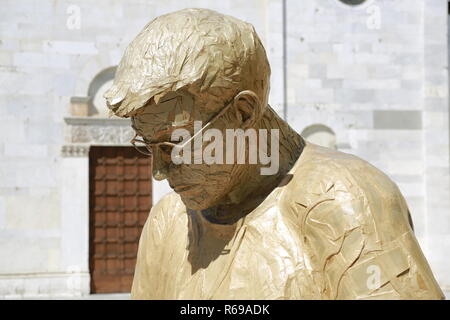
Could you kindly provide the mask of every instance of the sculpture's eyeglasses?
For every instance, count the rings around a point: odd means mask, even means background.
[[[138,152],[147,156],[153,156],[153,148],[159,148],[166,156],[170,156],[173,148],[178,147],[176,148],[182,149],[192,141],[205,130],[210,126],[226,112],[232,104],[234,103],[230,102],[218,113],[209,120],[206,125],[205,125],[190,138],[181,144],[179,143],[173,143],[168,141],[162,142],[146,142],[144,137],[139,138],[139,134],[137,132],[133,137],[130,142]],[[132,120],[133,123],[133,117]]]

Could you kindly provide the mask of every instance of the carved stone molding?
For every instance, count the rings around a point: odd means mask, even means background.
[[[64,120],[67,125],[76,126],[76,125],[97,126],[130,126],[132,122],[128,119],[124,118],[106,118],[86,117],[68,117],[64,118]]]
[[[63,145],[61,151],[62,158],[63,157],[87,157],[89,153],[90,146],[88,145],[84,145],[71,144],[67,145]]]
[[[66,143],[77,143],[101,145],[121,145],[128,146],[130,145],[129,140],[133,137],[134,133],[129,119],[111,119],[99,118],[77,117],[72,117],[68,118],[65,118],[66,125]]]

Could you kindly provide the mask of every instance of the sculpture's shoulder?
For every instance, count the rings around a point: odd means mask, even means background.
[[[291,171],[290,181],[285,186],[283,192],[284,201],[293,202],[302,207],[307,207],[316,212],[321,211],[324,203],[341,209],[341,213],[353,213],[353,218],[363,220],[379,220],[385,224],[389,222],[396,225],[397,233],[399,227],[398,223],[406,222],[401,231],[409,230],[408,207],[398,187],[388,176],[365,160],[353,155],[307,143],[301,156]]]
[[[308,177],[308,182],[316,184],[331,181],[341,181],[345,183],[352,183],[354,187],[364,189],[367,185],[363,182],[370,179],[373,187],[373,182],[377,186],[382,185],[387,192],[398,192],[398,188],[395,184],[388,176],[368,162],[354,155],[319,146],[311,143],[307,143],[300,157],[291,171],[294,178],[294,182],[301,182],[305,183]],[[297,187],[301,185],[297,183],[291,185]]]
[[[186,212],[186,208],[178,194],[174,192],[170,192],[161,198],[152,208],[149,215],[149,219],[152,219],[160,222],[161,223],[165,223],[173,221],[175,219],[179,218],[182,213]]]
[[[181,223],[182,224],[186,218],[186,208],[179,195],[172,191],[160,199],[152,208],[142,231],[140,242],[146,242],[150,236],[153,243],[164,241],[163,238]]]
[[[172,236],[175,234],[183,239],[182,233],[185,232],[187,217],[185,207],[180,198],[176,193],[170,193],[162,198],[157,204],[153,206],[141,233],[133,282],[131,293],[132,299],[153,299],[164,295],[165,285],[164,281],[160,281],[161,277],[166,271],[167,266],[172,264],[166,260],[173,256],[172,252],[177,252],[180,241],[173,241],[179,239]]]
[[[295,222],[295,230],[301,240],[301,245],[309,261],[311,270],[315,277],[314,281],[324,296],[333,299],[373,298],[378,297],[387,299],[396,298],[402,299],[441,298],[442,292],[436,282],[411,228],[407,204],[395,183],[381,171],[358,157],[308,143],[299,159],[279,192],[278,205],[284,216]]]

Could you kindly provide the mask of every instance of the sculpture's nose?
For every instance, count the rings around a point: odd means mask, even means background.
[[[153,176],[155,180],[160,181],[167,179],[167,174],[161,170],[157,170],[153,169]]]
[[[153,155],[153,162],[152,173],[155,180],[160,181],[167,179],[168,175],[168,164],[162,159],[159,151],[155,151]]]

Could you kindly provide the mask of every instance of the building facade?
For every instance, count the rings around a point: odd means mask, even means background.
[[[128,179],[127,172],[145,169],[146,164],[140,160],[128,157],[132,133],[128,119],[108,118],[102,95],[111,83],[115,69],[127,45],[150,20],[160,15],[187,7],[182,1],[132,0],[128,1],[106,0],[8,1],[4,0],[0,17],[0,297],[71,296],[102,292],[102,278],[97,288],[94,268],[101,268],[92,252],[99,252],[97,241],[108,237],[99,233],[108,228],[95,214],[95,204],[110,201],[104,187],[114,185],[112,193],[131,188],[146,190],[140,199],[130,200],[125,193],[120,207],[125,216],[128,209],[138,207],[141,211],[151,204],[143,200],[147,191],[154,204],[170,190],[166,182],[154,182],[149,186],[142,184],[142,178]],[[450,163],[449,155],[448,4],[446,0],[247,0],[226,0],[218,2],[191,0],[188,7],[204,7],[237,17],[253,24],[265,45],[272,69],[270,105],[309,140],[362,157],[389,175],[397,184],[408,202],[414,223],[416,235],[440,285],[445,290],[450,290]],[[108,169],[108,165],[92,165],[100,155],[113,166],[115,182],[97,182],[93,175]],[[123,266],[128,262],[125,251],[119,260],[111,262]],[[106,288],[103,292],[126,291],[126,284],[120,288]],[[125,232],[121,237],[121,249],[127,246]],[[124,228],[133,228],[126,220],[120,221]]]

